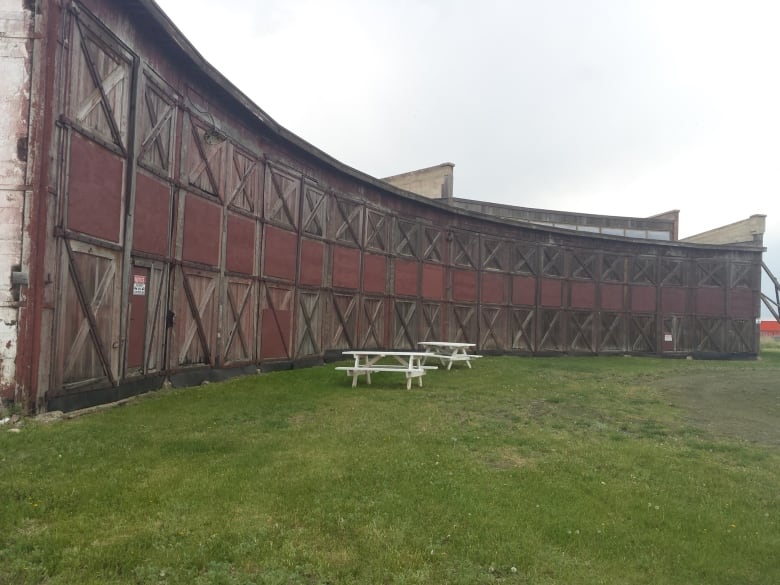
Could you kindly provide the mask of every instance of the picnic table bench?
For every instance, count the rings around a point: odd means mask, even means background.
[[[354,350],[341,352],[345,355],[352,355],[355,360],[354,365],[336,367],[336,370],[346,371],[348,376],[352,376],[352,387],[356,387],[359,376],[366,375],[367,384],[371,384],[371,374],[378,372],[399,372],[405,375],[408,390],[411,389],[412,378],[417,378],[419,386],[422,387],[422,377],[428,369],[437,369],[437,366],[424,365],[423,360],[428,355],[424,352],[371,350]]]
[[[465,362],[468,367],[472,367],[470,361],[476,358],[480,358],[483,356],[468,353],[469,349],[476,347],[475,343],[431,341],[419,342],[419,345],[425,348],[425,357],[423,364],[430,358],[439,359],[442,365],[447,364],[447,369],[450,370],[453,362]]]

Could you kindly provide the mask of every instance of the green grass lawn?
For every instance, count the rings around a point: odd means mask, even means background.
[[[470,370],[460,367],[426,374],[423,387],[407,391],[401,375],[375,374],[373,386],[350,387],[351,379],[329,366],[263,375],[187,389],[162,391],[122,407],[51,424],[26,421],[20,433],[0,432],[0,584],[370,584],[399,583],[780,584],[780,345],[769,344],[758,362],[712,362],[639,358],[482,358]]]

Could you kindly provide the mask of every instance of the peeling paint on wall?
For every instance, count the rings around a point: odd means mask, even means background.
[[[18,268],[21,262],[24,201],[26,188],[25,181],[28,138],[27,131],[28,124],[30,55],[28,48],[29,29],[31,22],[30,13],[21,0],[0,0],[0,92],[0,396],[8,398],[13,389],[17,344],[18,292],[11,280],[11,272]]]

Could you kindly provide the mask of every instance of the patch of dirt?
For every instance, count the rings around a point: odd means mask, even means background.
[[[780,379],[776,370],[750,371],[740,378],[718,372],[702,372],[661,380],[658,386],[665,398],[670,404],[684,409],[688,420],[693,424],[704,428],[714,434],[780,447]]]
[[[522,455],[513,449],[508,447],[504,447],[496,452],[491,454],[487,457],[489,465],[497,469],[505,469],[526,467],[532,464],[533,460],[527,457]]]

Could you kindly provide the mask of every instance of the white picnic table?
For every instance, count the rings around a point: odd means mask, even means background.
[[[447,369],[450,370],[453,362],[460,361],[465,362],[468,367],[471,368],[471,360],[482,356],[467,352],[477,346],[473,343],[434,341],[425,341],[418,344],[425,348],[426,357],[423,361],[423,365],[430,358],[439,359],[442,365],[447,361]]]
[[[346,371],[353,378],[352,386],[355,387],[359,376],[366,375],[367,384],[371,384],[371,374],[377,372],[398,372],[406,375],[407,389],[411,389],[412,378],[417,378],[419,386],[422,387],[422,377],[428,369],[437,369],[437,366],[424,365],[423,360],[429,354],[425,352],[370,350],[353,350],[351,351],[342,351],[343,355],[349,355],[354,357],[354,365],[336,367],[336,370]]]

